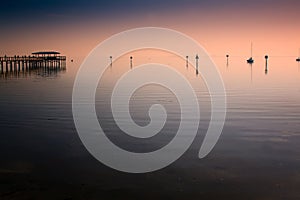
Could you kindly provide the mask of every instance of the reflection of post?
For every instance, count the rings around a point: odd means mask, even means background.
[[[265,74],[269,73],[268,72],[268,55],[265,55]]]
[[[132,60],[133,58],[134,57],[130,56],[130,68],[134,67],[133,66]]]
[[[112,66],[112,56],[110,56],[110,66]]]
[[[6,64],[5,68],[6,66],[6,73],[8,70],[8,61],[4,62],[6,63],[5,66]]]
[[[197,53],[196,58],[196,75],[198,75],[198,63],[199,57]]]
[[[252,63],[250,63],[251,71],[251,84],[253,80],[253,74]]]
[[[186,56],[186,68],[188,68],[188,56]]]

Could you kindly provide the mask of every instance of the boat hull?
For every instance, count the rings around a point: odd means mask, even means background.
[[[247,63],[251,64],[255,62],[254,61],[252,58],[249,58],[247,61]]]

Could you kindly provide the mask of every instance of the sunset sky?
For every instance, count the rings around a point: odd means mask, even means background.
[[[30,0],[26,1],[9,1],[1,2],[0,11],[1,34],[0,41],[0,55],[28,54],[37,50],[57,50],[70,57],[85,56],[100,42],[115,33],[135,27],[152,26],[171,28],[191,36],[204,46],[211,55],[222,56],[227,53],[238,56],[249,56],[250,42],[254,42],[254,55],[260,56],[267,53],[273,56],[297,56],[300,45],[299,9],[300,1],[296,0],[255,0],[251,1],[235,0],[157,0],[101,1],[97,0],[89,1],[78,0],[70,1],[49,0],[43,1]]]

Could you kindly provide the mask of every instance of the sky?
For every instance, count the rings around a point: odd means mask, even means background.
[[[0,11],[0,21],[1,25],[0,38],[0,55],[29,54],[34,51],[43,50],[57,50],[70,57],[85,56],[99,43],[113,34],[132,28],[147,26],[156,26],[174,29],[192,37],[205,47],[209,54],[221,56],[227,53],[238,56],[249,56],[250,42],[254,42],[254,54],[260,56],[266,53],[275,56],[297,56],[300,45],[300,30],[299,26],[300,12],[300,0],[254,0],[250,1],[236,0],[129,0],[110,0],[106,1],[96,0],[89,1],[79,0],[47,0],[41,1],[29,0],[27,1],[9,1],[1,2]]]

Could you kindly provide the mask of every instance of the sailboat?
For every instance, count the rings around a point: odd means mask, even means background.
[[[299,51],[299,55],[297,59],[295,60],[298,62],[300,62],[300,48]]]
[[[252,46],[253,46],[251,42],[251,56],[248,60],[247,58],[247,63],[252,64],[254,61],[252,57],[252,48],[253,50]]]

